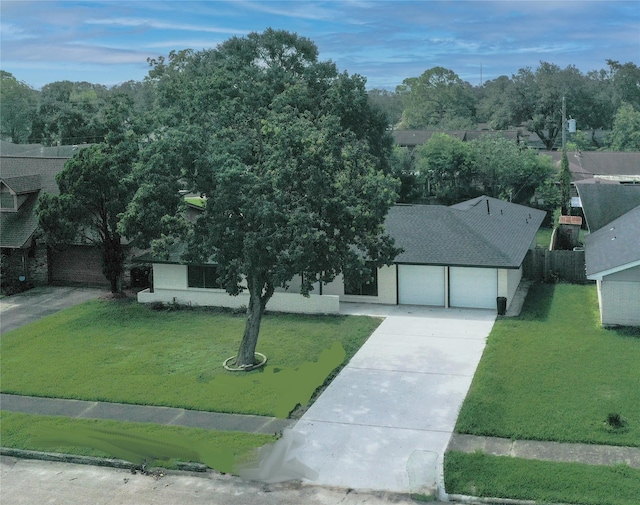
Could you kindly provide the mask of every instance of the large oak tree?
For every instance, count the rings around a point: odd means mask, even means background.
[[[307,295],[317,283],[331,282],[340,272],[361,272],[363,279],[371,275],[371,268],[390,263],[398,252],[383,229],[384,218],[396,198],[397,181],[387,174],[392,141],[387,132],[386,116],[370,106],[363,78],[338,72],[334,63],[319,61],[317,47],[309,40],[288,32],[270,30],[228,40],[213,50],[173,52],[167,60],[153,60],[149,78],[157,85],[160,124],[141,164],[141,188],[125,219],[125,228],[134,229],[147,239],[164,232],[164,240],[173,235],[161,226],[175,221],[165,215],[176,211],[175,190],[166,174],[172,172],[188,190],[207,197],[204,211],[186,233],[173,238],[187,244],[185,260],[216,263],[219,280],[232,296],[248,290],[249,298],[245,331],[237,354],[236,365],[243,368],[253,366],[262,316],[277,286],[287,286],[294,276],[301,275],[300,294]]]

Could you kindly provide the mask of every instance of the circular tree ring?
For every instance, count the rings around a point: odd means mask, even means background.
[[[226,370],[233,371],[250,371],[264,366],[267,361],[267,357],[263,354],[255,351],[254,356],[259,359],[257,363],[251,365],[237,366],[230,364],[236,359],[235,355],[226,359],[223,364],[223,366]]]

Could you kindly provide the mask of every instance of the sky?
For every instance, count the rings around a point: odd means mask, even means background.
[[[341,71],[365,76],[368,87],[392,90],[406,78],[418,76],[430,68],[443,66],[474,86],[503,75],[511,76],[526,67],[537,68],[541,60],[562,66],[574,65],[583,72],[607,68],[606,59],[640,64],[640,0],[576,0],[572,1],[526,0],[493,1],[485,0],[429,0],[395,1],[371,0],[296,1],[242,0],[175,1],[149,0],[126,1],[0,0],[0,68],[36,89],[57,80],[84,81],[110,86],[130,80],[142,81],[149,71],[147,59],[168,55],[170,51],[191,48],[195,50],[212,49],[225,40],[270,28],[287,30],[310,39],[318,46],[320,60],[333,60]]]

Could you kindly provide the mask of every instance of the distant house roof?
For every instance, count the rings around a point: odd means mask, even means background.
[[[435,134],[446,134],[452,137],[457,138],[463,141],[469,141],[477,139],[484,135],[495,136],[500,136],[511,140],[518,141],[519,135],[517,130],[496,131],[492,130],[401,130],[393,130],[392,135],[397,145],[405,147],[414,147],[425,143]]]
[[[54,146],[44,146],[40,144],[16,144],[9,142],[0,140],[0,156],[15,156],[38,157],[58,157],[71,158],[78,149],[89,147],[91,144],[68,145]]]
[[[40,194],[44,191],[58,195],[58,187],[54,177],[63,169],[68,158],[60,157],[49,158],[45,157],[0,156],[0,181],[19,195],[28,195],[27,199],[22,204],[16,212],[2,212],[0,222],[0,246],[4,248],[21,248],[27,246],[37,227],[38,222],[35,210]]]
[[[640,152],[636,151],[615,152],[613,151],[578,151],[574,152],[567,152],[567,156],[569,163],[569,168],[574,182],[597,177],[601,177],[624,176],[620,177],[623,181],[625,176],[640,176]],[[551,156],[555,162],[559,163],[562,155],[562,151],[541,151],[541,154],[545,154]]]
[[[585,236],[585,257],[587,277],[591,279],[602,279],[603,276],[640,265],[640,205],[609,223],[595,232]]]
[[[464,140],[465,132],[464,130],[454,131],[428,130],[395,130],[391,132],[396,144],[405,147],[414,147],[425,143],[435,134],[444,134]]]
[[[592,233],[598,230],[640,204],[640,185],[604,184],[582,184],[578,183],[576,186],[582,207],[588,229]]]
[[[391,208],[385,224],[387,232],[404,251],[395,259],[395,263],[512,268],[519,268],[545,216],[545,212],[527,207],[483,196],[450,207],[423,205],[399,205]]]

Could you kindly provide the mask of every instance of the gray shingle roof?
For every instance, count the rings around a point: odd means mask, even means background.
[[[73,156],[78,149],[82,149],[90,146],[91,144],[70,145],[52,146],[44,146],[40,144],[16,144],[9,142],[0,140],[0,156],[7,156],[45,157],[47,158],[56,157],[60,157],[69,158]]]
[[[585,251],[586,275],[596,277],[604,272],[640,263],[640,205],[585,237]]]
[[[590,179],[596,176],[629,176],[640,175],[640,152],[636,151],[626,151],[622,152],[608,151],[584,151],[582,152],[567,152],[567,157],[569,162],[569,166],[573,181],[578,181],[586,179]],[[552,157],[555,162],[559,163],[562,155],[562,151],[541,151],[541,154],[545,154]]]
[[[449,207],[422,205],[398,205],[391,209],[385,223],[386,230],[404,250],[396,259],[396,263],[468,266],[510,268],[519,268],[545,216],[545,212],[527,207],[484,196]]]
[[[588,229],[592,233],[596,231],[640,204],[640,185],[602,184],[575,184],[580,198]]]
[[[0,246],[8,248],[20,248],[26,246],[37,227],[37,218],[35,211],[39,195],[44,191],[58,195],[58,189],[55,179],[56,174],[62,170],[68,158],[25,157],[21,156],[0,156],[0,179],[17,193],[32,193],[16,212],[0,212]]]
[[[391,208],[385,222],[386,231],[404,251],[395,258],[395,263],[510,268],[519,268],[546,214],[542,211],[488,197],[483,196],[450,207],[435,205],[397,205]],[[139,262],[180,263],[183,247],[179,244],[172,247],[168,258],[160,259],[149,253],[134,259]]]
[[[12,190],[18,195],[27,193],[36,192],[41,189],[42,185],[40,173],[34,175],[30,175],[11,177],[2,177],[2,181]]]
[[[506,130],[502,131],[486,130],[448,130],[444,131],[440,130],[393,130],[392,135],[396,143],[401,146],[414,147],[425,143],[435,134],[439,134],[443,133],[464,141],[469,141],[477,139],[484,135],[493,136],[499,136],[507,139],[516,141],[520,138],[517,130]]]

